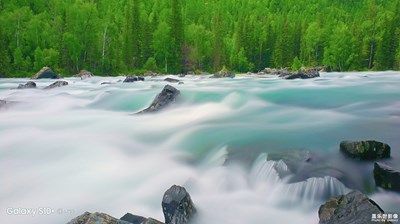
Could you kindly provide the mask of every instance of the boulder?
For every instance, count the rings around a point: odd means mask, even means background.
[[[127,83],[139,81],[144,81],[144,77],[138,76],[127,76],[125,80],[122,82]]]
[[[66,224],[133,224],[131,223],[126,221],[120,220],[106,214],[102,213],[97,213],[99,212],[93,213],[85,212],[85,213],[73,219],[69,222]]]
[[[93,73],[90,72],[86,70],[82,70],[77,74],[73,76],[76,77],[80,77],[81,79],[82,80],[93,77],[94,76]]]
[[[384,143],[372,140],[368,140],[364,141],[342,141],[340,144],[340,150],[352,158],[354,158],[362,160],[371,160],[376,159],[389,158],[390,156],[390,150],[391,152],[390,146]]]
[[[48,86],[43,89],[51,89],[64,86],[68,85],[68,82],[66,81],[57,81]]]
[[[0,72],[0,78],[5,78],[6,76],[6,74],[2,72]]]
[[[168,82],[175,83],[179,83],[180,81],[180,80],[172,78],[166,78],[163,80]]]
[[[151,218],[145,218],[141,216],[134,215],[130,213],[126,213],[123,217],[122,216],[120,220],[126,221],[133,224],[163,224],[163,223],[155,219]]]
[[[168,106],[172,103],[176,101],[176,98],[180,95],[180,91],[172,86],[168,85],[166,85],[161,92],[161,93],[158,94],[149,107],[137,113],[139,114],[141,113],[156,112],[167,107]]]
[[[376,186],[395,191],[400,192],[400,170],[396,169],[393,168],[383,163],[376,162],[374,165],[374,169],[373,174],[374,172],[374,178]]]
[[[372,214],[380,214],[384,212],[375,202],[362,193],[358,191],[353,191],[345,195],[336,196],[331,198],[322,205],[320,207],[318,212],[320,221],[319,220],[319,224],[344,224],[342,223],[361,224],[372,223]]]
[[[25,84],[18,84],[20,85],[16,88],[19,89],[25,89],[32,88],[36,88],[36,83],[32,81],[29,81]]]
[[[233,72],[229,71],[222,70],[218,72],[209,78],[234,78],[235,76],[235,74]]]
[[[140,224],[144,222],[147,219],[141,216],[134,215],[130,213],[128,213],[126,214],[122,217],[120,219],[124,221],[126,221],[130,223],[136,224]]]
[[[165,219],[165,224],[186,224],[190,222],[193,218],[197,212],[189,194],[184,187],[174,185],[169,189],[165,193],[163,197],[162,203],[162,207]]]
[[[56,79],[60,78],[57,74],[52,71],[53,70],[48,67],[43,67],[39,72],[35,74],[36,75],[31,78],[34,79],[41,79],[45,78],[52,79]]]

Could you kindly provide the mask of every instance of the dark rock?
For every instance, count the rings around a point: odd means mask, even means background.
[[[111,82],[103,82],[99,85],[114,84]]]
[[[389,158],[390,156],[390,146],[384,143],[372,140],[368,140],[366,141],[342,141],[340,144],[340,150],[349,156],[353,158],[355,158],[363,160],[371,160],[376,159]]]
[[[140,224],[165,224],[155,219],[151,218],[148,218],[143,222]]]
[[[226,71],[222,70],[218,72],[209,78],[234,78],[235,76],[236,75],[232,72],[230,71]]]
[[[163,197],[162,206],[166,224],[186,224],[190,222],[193,218],[196,213],[197,213],[190,196],[184,187],[174,185],[169,189],[165,193]]]
[[[358,224],[375,223],[371,221],[372,214],[379,214],[384,212],[374,201],[370,199],[365,195],[358,191],[353,191],[345,195],[342,195],[330,198],[325,204],[321,205],[318,212],[320,221],[319,220],[319,224],[341,224],[345,223]]]
[[[41,79],[45,78],[52,79],[56,79],[61,78],[56,74],[48,67],[43,67],[39,72],[35,74],[35,76],[31,79]]]
[[[400,192],[400,170],[397,170],[385,164],[376,162],[374,165],[374,170],[373,172],[376,186],[395,191]]]
[[[284,74],[280,75],[282,78],[291,80],[292,79],[308,79],[313,78],[320,77],[319,71],[314,68],[301,68],[299,72]]]
[[[18,84],[20,85],[16,88],[19,89],[23,89],[32,88],[36,88],[36,83],[32,81],[29,81],[25,84]]]
[[[106,214],[102,213],[97,213],[99,212],[93,213],[85,212],[85,213],[73,219],[69,222],[66,224],[131,224],[131,223],[126,221],[120,220]]]
[[[166,85],[161,92],[161,93],[158,94],[149,107],[139,112],[137,114],[151,112],[156,112],[162,109],[163,109],[172,103],[175,102],[176,98],[180,95],[180,91],[173,87],[169,85]]]
[[[144,81],[144,77],[138,76],[127,76],[125,80],[122,82],[127,83],[139,81]]]
[[[140,224],[147,220],[147,219],[141,216],[134,215],[130,213],[125,214],[124,216],[120,218],[121,220],[126,221],[130,223],[136,224]]]
[[[82,80],[93,77],[94,76],[93,73],[90,72],[86,70],[82,70],[77,74],[73,76],[76,77],[80,77],[81,79]]]
[[[64,81],[57,81],[52,84],[44,88],[45,89],[51,89],[64,86],[68,85],[68,82]]]
[[[180,80],[172,78],[166,78],[163,80],[168,82],[175,83],[179,83],[180,81]]]
[[[2,72],[0,72],[0,78],[5,78],[6,76],[6,74]]]

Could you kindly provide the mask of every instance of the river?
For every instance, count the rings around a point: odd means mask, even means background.
[[[388,143],[392,149],[392,159],[383,161],[400,169],[400,72],[376,72],[322,73],[320,78],[305,80],[283,80],[276,77],[260,78],[244,75],[231,79],[210,79],[206,76],[187,76],[179,79],[185,84],[170,84],[181,90],[181,95],[175,104],[160,113],[137,115],[133,114],[148,106],[167,83],[163,77],[146,78],[144,82],[122,83],[123,77],[94,77],[89,79],[67,78],[68,86],[47,90],[42,90],[55,80],[35,80],[38,89],[15,89],[18,85],[26,83],[29,79],[0,79],[0,99],[12,102],[9,106],[0,109],[0,217],[1,223],[65,223],[86,211],[106,213],[118,218],[128,212],[164,221],[161,206],[162,195],[171,185],[176,184],[186,187],[200,213],[199,224],[318,223],[318,208],[329,196],[346,193],[352,188],[364,191],[387,212],[400,213],[400,194],[375,188],[372,175],[373,162],[358,162],[344,156],[338,151],[341,140],[356,140],[373,139]],[[28,209],[37,209],[37,214],[22,214]],[[279,162],[280,157],[287,163]]]

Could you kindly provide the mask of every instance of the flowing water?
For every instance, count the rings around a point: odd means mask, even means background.
[[[172,184],[185,185],[201,215],[197,222],[201,224],[306,223],[318,223],[318,207],[329,197],[357,189],[367,192],[386,212],[400,213],[400,194],[375,189],[372,176],[373,162],[358,162],[345,157],[338,151],[340,140],[374,139],[388,143],[392,148],[392,158],[384,162],[400,168],[400,72],[381,72],[376,73],[322,73],[320,78],[308,80],[282,80],[276,77],[260,78],[241,76],[231,79],[210,79],[206,76],[188,76],[181,79],[185,84],[170,84],[181,90],[181,96],[173,106],[157,114],[133,115],[148,105],[167,83],[162,80],[166,77],[147,78],[144,82],[122,83],[123,77],[96,77],[89,79],[67,78],[69,86],[48,90],[41,90],[54,80],[37,80],[38,89],[16,90],[18,84],[25,83],[29,79],[0,79],[0,99],[12,102],[0,110],[0,223],[65,223],[86,211],[106,213],[118,218],[128,212],[163,220],[161,205],[162,195]],[[19,214],[9,208],[49,208],[45,214]],[[102,81],[113,83],[101,85]]]

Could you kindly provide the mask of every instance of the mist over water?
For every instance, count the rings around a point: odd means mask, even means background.
[[[388,143],[392,149],[392,158],[384,162],[399,168],[400,126],[400,72],[380,72],[376,73],[322,73],[321,78],[309,80],[284,80],[274,77],[264,79],[244,76],[233,79],[210,79],[206,76],[188,76],[182,79],[183,85],[172,84],[181,91],[181,96],[174,106],[158,114],[133,115],[138,111],[148,106],[167,83],[162,80],[166,77],[148,78],[144,82],[122,83],[123,77],[96,77],[89,79],[67,78],[69,86],[48,90],[39,89],[50,84],[55,80],[37,80],[38,89],[16,90],[17,84],[26,83],[29,79],[0,79],[0,99],[12,102],[11,106],[0,110],[0,219],[2,223],[65,223],[86,211],[106,213],[118,218],[128,212],[164,221],[161,206],[162,195],[172,184],[185,185],[201,215],[197,223],[220,224],[266,223],[318,223],[318,208],[329,196],[346,193],[352,189],[360,189],[367,193],[387,212],[399,212],[400,194],[374,189],[372,174],[373,162],[359,162],[346,158],[339,153],[339,143],[343,140],[374,139]],[[52,215],[7,215],[7,208],[42,208],[55,209]],[[114,83],[109,85],[100,85],[105,81]]]

